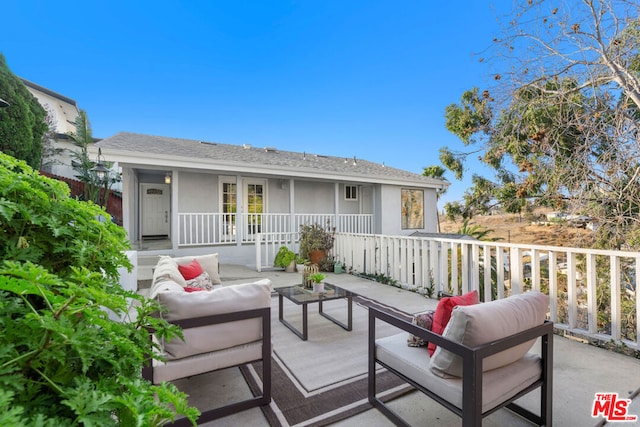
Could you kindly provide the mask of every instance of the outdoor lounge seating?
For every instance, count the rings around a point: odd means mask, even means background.
[[[395,424],[401,426],[409,425],[376,395],[376,364],[381,365],[461,417],[463,426],[481,426],[483,418],[501,408],[506,407],[538,425],[550,426],[552,422],[552,392],[553,324],[545,320],[549,297],[534,291],[501,300],[454,308],[442,336],[373,307],[369,308],[369,344],[368,391],[369,401]],[[514,403],[516,399],[540,388],[540,416]],[[376,320],[392,324],[405,332],[376,340]],[[435,353],[430,357],[427,348],[407,346],[407,332],[436,345]],[[528,352],[539,337],[540,355]]]
[[[262,361],[262,395],[213,409],[203,410],[198,422],[203,423],[253,407],[270,404],[271,398],[271,334],[270,311],[272,285],[270,280],[266,279],[251,283],[219,286],[212,290],[188,292],[181,285],[176,260],[168,257],[162,257],[155,271],[150,296],[166,307],[168,311],[158,314],[169,322],[178,325],[183,329],[184,340],[178,338],[168,341],[152,336],[159,344],[166,361],[154,360],[143,368],[143,376],[156,384],[255,362]],[[204,269],[217,278],[217,255],[208,255],[203,257],[196,257]],[[191,425],[185,418],[176,421],[173,425]]]

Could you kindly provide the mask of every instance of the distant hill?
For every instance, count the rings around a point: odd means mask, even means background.
[[[528,216],[512,214],[501,214],[481,216],[477,216],[469,221],[469,226],[478,225],[485,229],[495,230],[487,236],[493,238],[499,238],[499,242],[530,244],[553,246],[576,247],[587,247],[591,245],[593,232],[587,229],[581,229],[567,225],[538,225],[536,221],[544,222],[546,211],[541,209]],[[440,232],[445,233],[457,233],[463,225],[463,220],[453,222],[441,216],[440,221]]]

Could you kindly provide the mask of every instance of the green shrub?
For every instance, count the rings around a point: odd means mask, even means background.
[[[281,246],[274,260],[274,266],[278,267],[285,268],[292,262],[296,260],[296,254],[285,246]]]
[[[198,416],[198,410],[187,406],[185,395],[169,384],[154,386],[140,376],[145,355],[158,352],[150,343],[147,328],[154,328],[165,337],[180,335],[180,330],[151,315],[160,308],[154,302],[119,286],[118,267],[130,265],[124,253],[129,247],[124,230],[112,223],[105,211],[96,205],[70,198],[67,184],[41,176],[22,162],[0,152],[0,316],[0,425],[41,426],[62,426],[73,425],[102,426],[106,425],[157,426],[174,419],[176,414],[184,414],[193,420]],[[124,317],[132,300],[138,302],[137,317],[123,322],[111,320],[105,309],[109,309],[118,318]]]

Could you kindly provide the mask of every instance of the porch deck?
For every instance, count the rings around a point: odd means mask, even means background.
[[[630,392],[640,389],[640,360],[609,351],[572,339],[556,336],[554,340],[553,417],[555,426],[589,426],[602,425],[603,417],[593,419],[591,415],[595,393],[606,392],[617,392],[620,398],[627,398]],[[409,312],[435,308],[438,301],[427,299],[416,293],[377,283],[347,274],[335,275],[329,274],[327,280],[359,294]],[[460,420],[447,410],[420,393],[413,391],[395,400],[390,406],[401,413],[407,422],[420,426],[460,425]],[[216,372],[215,381],[184,381],[179,387],[192,396],[205,396],[209,399],[221,394],[238,396],[249,392],[245,382],[237,372]],[[287,286],[298,283],[299,274],[276,271],[265,271],[259,272],[243,266],[222,264],[219,269],[224,284],[240,283],[259,278],[271,278],[274,287]],[[235,426],[239,425],[270,426],[260,409],[253,409],[204,425],[209,426]],[[364,412],[333,424],[337,426],[367,425],[372,426],[388,426],[392,425],[377,409],[369,409]],[[485,419],[484,426],[510,426],[531,425],[506,410],[500,410]],[[628,408],[628,414],[640,416],[640,397],[635,397]],[[219,382],[223,392],[219,394],[207,388],[214,382]],[[277,414],[279,409],[272,404],[272,408]],[[308,344],[300,341],[301,346]]]

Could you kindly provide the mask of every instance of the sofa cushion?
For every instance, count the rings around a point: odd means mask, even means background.
[[[159,256],[158,262],[154,268],[153,281],[153,286],[162,281],[172,281],[183,287],[186,286],[186,282],[184,278],[180,273],[176,262],[171,256]]]
[[[455,307],[450,320],[443,334],[448,339],[473,348],[523,331],[543,323],[546,317],[549,301],[549,296],[536,291],[531,291],[523,294],[514,295],[504,299],[473,305]],[[442,376],[450,375],[458,377],[462,376],[462,358],[444,349],[439,346],[430,361],[430,366],[434,374]],[[483,371],[496,369],[514,362],[523,357],[536,341],[532,340],[486,358],[483,363]]]
[[[420,313],[414,314],[412,319],[412,323],[425,329],[430,330],[432,329],[432,325],[435,312],[435,310],[430,310]],[[426,346],[427,342],[423,339],[410,333],[409,332],[407,339],[407,343],[409,346],[416,347]]]
[[[201,266],[203,270],[209,274],[211,281],[213,285],[218,285],[222,283],[219,276],[218,265],[218,254],[217,253],[213,254],[193,256],[176,257],[172,259],[178,265],[185,265],[191,263],[195,258]]]
[[[204,292],[198,292],[188,293],[183,290],[158,292],[156,296],[159,303],[167,308],[167,312],[161,313],[162,318],[168,321],[200,317],[210,315],[242,311],[252,309],[270,307],[271,301],[271,280],[265,279],[254,283],[231,285]],[[177,338],[167,342],[161,342],[167,361],[215,351],[254,341],[261,340],[262,328],[261,319],[248,319],[226,323],[185,329],[183,330],[184,340]]]
[[[214,287],[211,280],[209,274],[205,271],[196,277],[190,280],[186,280],[186,285],[185,287],[206,289],[207,290],[212,290]]]
[[[188,281],[194,279],[202,274],[203,270],[198,260],[194,258],[192,261],[186,264],[177,264],[178,269],[181,274],[184,278],[184,279]]]
[[[475,290],[459,296],[445,297],[440,300],[436,308],[431,330],[441,336],[449,321],[453,308],[459,305],[468,305],[477,304],[479,300],[478,297],[478,292]],[[428,351],[430,356],[432,356],[436,349],[436,345],[430,342],[428,345]]]
[[[462,408],[462,378],[443,378],[434,374],[424,362],[429,359],[427,348],[423,347],[410,347],[405,344],[406,334],[402,333],[376,340],[376,358],[407,377],[415,381],[458,408]],[[524,390],[539,379],[542,372],[542,368],[539,355],[528,354],[512,364],[484,373],[482,381],[482,412],[488,411]]]

